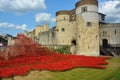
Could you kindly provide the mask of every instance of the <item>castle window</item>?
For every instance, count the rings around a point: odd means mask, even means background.
[[[61,28],[62,32],[66,31],[65,30],[65,28]]]
[[[87,7],[82,7],[81,10],[81,12],[86,12],[87,11]]]
[[[76,46],[76,40],[73,39],[71,42],[72,45]]]
[[[101,18],[104,22],[105,20],[105,16],[101,16]]]
[[[91,26],[92,25],[91,22],[87,22],[86,25],[87,26]]]
[[[114,33],[116,34],[116,29]]]
[[[105,35],[107,35],[107,31],[105,31]]]
[[[57,29],[57,33],[59,30],[60,29]]]
[[[107,35],[107,31],[103,31],[103,36]]]

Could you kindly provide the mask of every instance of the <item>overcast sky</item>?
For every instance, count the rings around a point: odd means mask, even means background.
[[[80,0],[0,0],[0,34],[7,34],[16,35],[18,33],[22,32],[26,30],[30,30],[34,29],[36,25],[40,25],[48,23],[50,26],[51,27],[55,26],[55,16],[57,11],[62,10],[70,10],[74,8],[75,7],[75,3]],[[120,0],[98,0],[99,2],[99,12],[106,14],[106,22],[113,23],[120,23]]]

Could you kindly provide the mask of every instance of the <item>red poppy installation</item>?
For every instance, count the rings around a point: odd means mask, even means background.
[[[99,57],[89,56],[73,55],[61,54],[57,52],[51,50],[47,48],[42,47],[41,45],[33,41],[29,38],[23,35],[18,35],[16,41],[15,39],[15,44],[11,46],[9,46],[5,49],[1,49],[0,52],[0,77],[12,77],[18,75],[23,75],[27,74],[30,70],[43,70],[58,71],[62,71],[71,69],[77,67],[83,67],[96,68],[100,68],[102,69],[106,67],[104,65],[108,64],[105,60],[109,58],[110,57]]]

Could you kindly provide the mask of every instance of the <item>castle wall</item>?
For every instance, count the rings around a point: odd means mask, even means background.
[[[95,55],[93,56],[98,55],[99,55],[99,27],[97,23],[93,22],[92,23],[91,22],[92,26],[86,26],[86,22],[85,22],[81,19],[81,15],[80,14],[76,16],[78,17],[76,18],[77,22],[76,21],[77,29],[77,54],[84,55]],[[82,23],[79,23],[80,22]]]
[[[94,22],[92,21],[97,22],[99,21],[99,20],[98,16],[99,18],[98,14],[89,12],[84,13],[82,15],[82,19],[86,22],[92,22],[90,21]]]
[[[35,28],[33,31],[26,33],[27,36],[31,38],[31,39],[36,41],[35,32]]]
[[[48,45],[49,43],[49,31],[45,31],[47,32],[41,32],[39,36],[39,44],[44,45]]]
[[[56,36],[54,31],[53,30],[52,28],[51,30],[43,32],[42,31],[39,35],[39,39],[38,37],[39,40],[39,43],[42,45],[56,45]]]
[[[36,26],[35,29],[35,35],[37,38],[38,35],[40,31],[41,33],[41,26]]]
[[[101,36],[100,41],[100,45],[103,45],[103,39],[107,39],[108,40],[108,44],[114,47],[119,46],[120,46],[120,24],[114,24],[116,23],[112,24],[105,24],[101,26],[100,31],[100,38]]]
[[[44,32],[49,30],[49,26],[47,25],[41,25],[43,26],[39,25],[37,27],[36,25],[35,32],[35,36],[38,37],[39,33]]]
[[[6,45],[10,46],[8,45],[13,45],[15,41],[16,40],[10,37],[8,39],[8,44]]]

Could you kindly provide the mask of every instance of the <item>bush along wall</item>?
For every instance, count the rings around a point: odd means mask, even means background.
[[[53,50],[58,52],[62,54],[71,54],[70,50],[70,46],[65,45],[59,48],[54,49],[56,48],[52,48]]]

